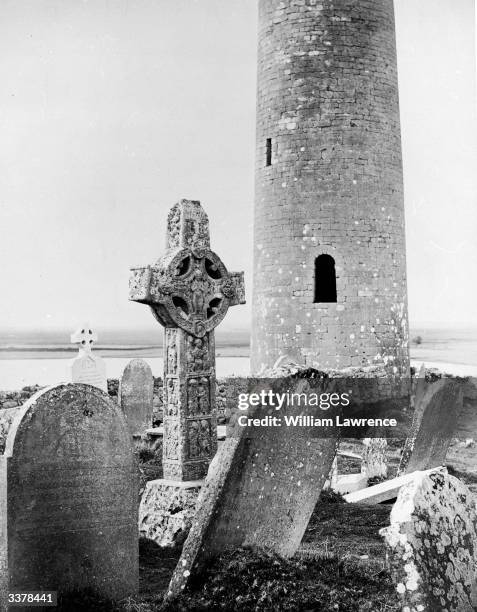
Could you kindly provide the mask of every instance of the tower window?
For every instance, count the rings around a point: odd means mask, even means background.
[[[337,303],[337,298],[336,279],[335,262],[334,258],[326,254],[322,254],[315,259],[315,280],[314,303]]]
[[[272,139],[267,137],[266,142],[266,166],[270,166],[272,163]]]

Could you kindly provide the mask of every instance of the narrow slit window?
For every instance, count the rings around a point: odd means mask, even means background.
[[[322,254],[315,259],[315,282],[314,303],[337,303],[337,298],[336,279],[335,260],[330,255]]]
[[[266,142],[266,166],[271,166],[272,164],[272,139],[267,137]]]

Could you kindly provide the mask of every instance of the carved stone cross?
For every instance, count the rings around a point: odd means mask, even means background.
[[[80,355],[82,351],[90,353],[92,348],[93,343],[97,341],[98,337],[96,333],[90,327],[88,323],[85,323],[82,327],[73,332],[70,336],[71,343],[78,344]]]
[[[163,466],[164,479],[189,481],[202,479],[206,475],[209,464],[217,449],[217,427],[215,389],[215,354],[214,329],[224,318],[230,305],[245,304],[243,272],[228,272],[221,260],[210,248],[208,217],[198,201],[182,200],[169,211],[165,254],[152,266],[132,269],[129,299],[149,305],[155,317],[165,328],[164,355],[164,423]]]

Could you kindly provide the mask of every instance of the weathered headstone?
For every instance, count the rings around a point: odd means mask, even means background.
[[[219,257],[210,250],[209,227],[208,218],[198,201],[182,200],[171,209],[168,217],[165,253],[154,266],[133,269],[130,284],[130,299],[150,306],[155,317],[165,328],[164,353],[164,417],[163,472],[165,481],[157,482],[157,496],[149,494],[146,499],[153,499],[156,506],[164,499],[164,484],[171,486],[171,495],[177,496],[178,502],[177,510],[190,506],[191,487],[198,491],[217,448],[216,390],[214,329],[224,318],[230,306],[245,303],[243,273],[229,273]],[[140,512],[145,521],[151,515],[144,506]],[[155,542],[170,545],[169,541],[162,542],[158,534]],[[183,501],[179,494],[182,487]]]
[[[462,482],[444,472],[429,474],[417,474],[414,479],[400,490],[398,498],[391,512],[390,525],[380,531],[385,540],[392,577],[401,600],[402,610],[413,612],[445,610],[449,612],[471,612],[477,603],[474,598],[477,566],[477,515],[472,494]]]
[[[99,388],[107,392],[107,383],[105,362],[101,357],[97,356],[92,353],[92,345],[98,338],[97,334],[92,330],[88,324],[84,325],[71,334],[71,343],[78,344],[79,348],[78,356],[70,363],[71,379],[72,383],[82,383],[91,385]]]
[[[180,594],[191,577],[199,573],[213,557],[228,548],[249,545],[269,548],[284,556],[291,556],[296,552],[324,484],[331,470],[337,447],[337,428],[322,428],[322,438],[316,438],[297,427],[268,427],[236,428],[230,432],[210,466],[208,475],[200,495],[194,520],[166,596],[171,599]],[[272,383],[272,393],[287,391],[293,382],[293,392],[306,393],[307,383],[305,379],[291,381],[289,376]],[[308,408],[295,408],[295,415],[307,414]],[[325,416],[334,418],[334,408]]]
[[[361,472],[365,475],[367,479],[377,478],[381,478],[383,479],[387,477],[387,467],[386,458],[387,440],[384,438],[365,438],[363,441],[364,448],[363,459],[361,468]]]
[[[131,435],[136,436],[145,434],[146,430],[152,426],[152,421],[154,382],[152,372],[150,367],[143,359],[133,359],[126,366],[120,380],[118,396],[118,400],[127,422]]]
[[[398,473],[401,474],[424,470],[444,464],[448,449],[456,430],[462,405],[462,386],[458,381],[451,379],[443,379],[422,386],[420,393],[416,394],[415,411],[410,434],[406,441]]]
[[[0,458],[0,609],[4,609],[7,591],[15,589],[24,591],[53,590],[64,596],[71,592],[91,591],[100,597],[119,599],[135,593],[138,587],[137,476],[133,455],[132,444],[121,409],[103,392],[92,386],[80,384],[67,384],[42,390],[19,408],[8,430],[4,454]]]

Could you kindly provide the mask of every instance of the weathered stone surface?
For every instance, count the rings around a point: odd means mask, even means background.
[[[425,470],[434,467],[445,464],[445,458],[451,441],[455,433],[462,405],[462,386],[458,381],[451,379],[443,379],[426,386],[416,398],[415,411],[410,434],[406,441],[399,469],[399,474]]]
[[[206,475],[209,464],[217,449],[217,428],[214,329],[224,318],[230,306],[244,303],[243,273],[229,273],[220,259],[210,248],[209,225],[208,218],[198,201],[182,200],[169,211],[165,253],[154,266],[133,269],[130,281],[130,299],[150,306],[156,319],[165,327],[164,356],[164,419],[163,470],[165,479],[188,481],[200,479]]]
[[[306,435],[297,427],[257,427],[230,432],[210,466],[208,475],[197,503],[197,513],[166,596],[172,598],[181,592],[188,580],[214,556],[230,546],[253,545],[270,548],[285,556],[292,556],[299,545],[322,488],[330,472],[337,447],[336,430],[330,431],[328,437],[317,439]],[[290,388],[290,379],[277,379],[272,392],[279,392]],[[294,381],[294,391],[300,393],[305,391],[307,383],[303,380]]]
[[[14,408],[4,409],[0,410],[0,454],[3,454],[5,447],[7,436],[11,425],[15,415],[20,407],[16,407]]]
[[[387,467],[386,458],[387,440],[384,438],[366,438],[363,440],[364,450],[361,471],[363,475],[365,475],[367,479],[376,478],[387,478]]]
[[[156,542],[159,546],[166,547],[179,545],[183,543],[189,532],[195,512],[196,503],[200,490],[203,481],[188,482],[159,480],[148,481],[142,497],[139,509],[139,531],[140,535]]]
[[[280,355],[289,354],[295,361],[322,369],[379,364],[402,376],[409,376],[408,330],[407,319],[404,212],[394,15],[392,0],[295,0],[260,0],[259,5],[257,120],[254,241],[254,275],[252,337],[252,372],[260,372],[263,367],[272,367]],[[320,254],[334,258],[336,278],[336,302],[317,301],[315,287],[321,280],[314,266]]]
[[[98,340],[97,334],[90,328],[88,324],[84,324],[83,326],[71,334],[71,342],[79,345],[79,350],[78,355],[70,364],[71,381],[74,383],[82,383],[91,385],[108,392],[105,362],[101,357],[93,355],[92,350],[93,343]]]
[[[19,408],[8,430],[4,454],[0,458],[0,599],[4,605],[7,589],[32,590],[58,590],[62,595],[72,591],[92,590],[101,596],[114,599],[134,594],[138,586],[137,475],[133,457],[132,444],[121,409],[103,392],[89,385],[70,384],[48,388],[33,396],[23,407]]]
[[[391,513],[391,525],[380,532],[384,536],[393,579],[402,602],[402,610],[409,612],[435,612],[439,610],[450,612],[471,612],[477,603],[473,598],[476,582],[477,554],[477,519],[475,503],[470,492],[462,482],[442,471],[432,474],[419,474],[401,490]]]
[[[152,426],[152,422],[154,383],[151,368],[143,359],[133,359],[126,366],[120,381],[118,400],[125,417],[129,430],[132,435],[143,434]]]

